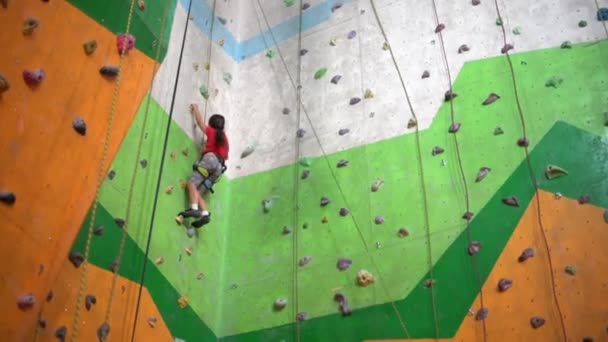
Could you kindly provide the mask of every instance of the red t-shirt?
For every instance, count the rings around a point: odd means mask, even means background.
[[[226,161],[228,157],[229,145],[227,136],[224,133],[224,144],[220,146],[216,142],[216,130],[208,125],[205,129],[205,133],[207,137],[207,140],[205,148],[202,152],[202,156],[207,153],[212,152],[219,154]]]

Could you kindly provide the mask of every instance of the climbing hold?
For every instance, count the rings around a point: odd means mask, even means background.
[[[348,160],[341,159],[339,162],[338,160],[337,167],[340,168],[348,166],[349,162]]]
[[[65,326],[60,326],[55,332],[54,336],[62,342],[66,342],[65,341],[67,334],[67,327]]]
[[[608,209],[606,210],[605,210],[603,214],[603,218],[605,223],[608,223]]]
[[[16,197],[14,193],[13,192],[0,190],[0,201],[6,204],[11,205],[15,203],[16,199]]]
[[[174,186],[169,186],[165,189],[165,193],[170,195],[170,193],[171,195],[174,189]]]
[[[547,165],[545,169],[545,174],[547,179],[553,179],[568,175],[568,171],[558,166],[554,165]]]
[[[452,92],[452,90],[449,90],[445,92],[444,97],[444,101],[447,102],[452,100],[458,96],[457,94]]]
[[[8,0],[0,0],[0,4],[2,4],[2,7],[6,9],[8,6]]]
[[[352,39],[356,37],[357,34],[356,31],[353,30],[349,32],[347,36],[348,39]]]
[[[225,18],[221,17],[218,16],[217,18],[218,22],[219,22],[223,25],[226,25],[227,24],[227,20]]]
[[[518,198],[515,196],[510,196],[502,199],[502,202],[506,205],[515,207],[519,207],[519,205]]]
[[[160,264],[164,263],[164,257],[162,256],[160,256],[155,259],[155,264],[158,265],[162,265]]]
[[[461,124],[457,122],[454,122],[454,123],[450,125],[448,132],[451,133],[457,133],[461,126]]]
[[[584,337],[582,340],[582,342],[594,342],[594,339],[591,337]]]
[[[96,297],[93,295],[90,294],[85,297],[85,306],[88,312],[91,309],[92,305],[96,304]]]
[[[482,105],[489,105],[493,103],[499,99],[500,99],[500,96],[495,93],[490,93],[486,99],[482,102]]]
[[[358,97],[354,97],[350,99],[349,104],[351,105],[355,105],[361,101],[362,100]]]
[[[424,70],[421,77],[422,79],[429,78],[430,76],[430,72],[428,70]]]
[[[209,93],[207,87],[205,85],[201,85],[199,89],[200,94],[206,99],[210,98],[209,97]]]
[[[253,145],[251,145],[246,148],[245,149],[241,154],[240,158],[243,159],[247,157],[253,153],[255,149],[255,146]]]
[[[99,340],[99,342],[104,342],[109,334],[110,330],[110,327],[108,323],[106,322],[105,322],[101,324],[97,331],[97,336]]]
[[[312,159],[307,157],[305,157],[300,159],[300,163],[302,166],[309,167],[312,165]]]
[[[340,129],[338,132],[339,135],[342,136],[348,134],[350,131],[350,129],[346,128],[344,129]]]
[[[314,75],[314,79],[317,80],[323,77],[327,72],[327,68],[324,67],[317,70]]]
[[[308,264],[312,259],[312,256],[303,256],[299,261],[299,266],[303,267],[304,266]]]
[[[321,220],[321,223],[328,223],[329,221],[328,217],[327,216],[323,216]]]
[[[349,268],[352,264],[352,260],[347,258],[339,258],[337,262],[337,268],[341,271],[343,271]]]
[[[458,48],[458,52],[459,54],[465,52],[469,51],[470,49],[467,44],[463,44]]]
[[[104,233],[104,226],[102,225],[98,225],[98,226],[94,228],[93,234],[95,234],[97,236],[102,236]]]
[[[148,325],[152,328],[154,328],[156,326],[157,322],[157,318],[154,316],[150,316],[147,321]]]
[[[348,215],[349,214],[349,210],[346,208],[341,208],[339,211],[339,215],[343,217]]]
[[[75,117],[72,124],[74,130],[81,135],[84,136],[86,135],[86,124],[83,118],[79,116]]]
[[[193,251],[193,248],[191,247],[188,247],[184,248],[184,250],[188,256],[192,255]]]
[[[512,287],[512,280],[504,278],[503,278],[499,280],[498,284],[498,288],[500,292],[504,292],[508,290],[508,289]]]
[[[28,293],[21,296],[17,299],[17,304],[18,308],[22,310],[26,310],[30,309],[36,304],[36,300],[35,296],[31,293]]]
[[[481,167],[479,170],[475,181],[478,182],[482,181],[489,173],[491,170],[491,168],[487,167]]]
[[[508,44],[506,44],[501,48],[501,52],[502,54],[506,54],[509,51],[515,48],[514,47],[512,44],[506,43]]]
[[[334,299],[338,302],[339,302],[340,307],[339,308],[343,316],[347,316],[351,314],[352,310],[349,308],[347,299],[344,295],[340,293],[336,293],[334,297]]]
[[[184,180],[183,179],[179,179],[180,188],[185,189],[186,189],[188,183]]]
[[[374,222],[375,224],[379,225],[383,223],[384,223],[385,220],[383,216],[380,215],[375,217]]]
[[[289,234],[293,231],[292,230],[290,227],[286,226],[284,226],[282,230],[282,233],[285,235]]]
[[[469,255],[473,256],[477,254],[480,251],[481,247],[482,247],[480,242],[478,241],[474,241],[470,242],[467,249],[469,254]]]
[[[105,65],[100,68],[99,73],[104,76],[111,77],[116,77],[120,71],[118,67],[109,65]]]
[[[331,202],[331,200],[327,197],[321,197],[320,202],[320,204],[322,207],[325,206]]]
[[[331,9],[332,13],[341,8],[342,7],[342,3],[337,3],[333,5]]]
[[[520,35],[522,31],[522,28],[519,26],[517,26],[512,29],[512,33],[515,35]]]
[[[402,238],[405,237],[409,236],[409,231],[405,228],[403,227],[398,230],[398,236]]]
[[[330,39],[330,43],[329,41],[330,46],[336,46],[337,44],[337,39],[335,38]]]
[[[114,220],[116,224],[119,228],[124,228],[126,224],[126,221],[124,219],[120,218],[115,218]]]
[[[360,270],[357,274],[357,280],[359,285],[363,286],[367,286],[373,283],[374,283],[374,277],[369,271],[365,270]]]
[[[188,297],[186,295],[182,295],[178,300],[178,306],[182,309],[183,309],[188,306]]]
[[[409,129],[413,128],[417,126],[417,122],[416,119],[412,118],[410,118],[408,122],[407,127]]]
[[[228,72],[224,72],[223,75],[223,80],[229,85],[231,84],[232,80],[232,75],[229,73]]]
[[[129,34],[118,34],[116,44],[118,51],[119,54],[125,54],[132,50],[135,45],[135,38],[133,35]]]
[[[444,149],[438,146],[434,146],[436,147],[433,147],[432,152],[432,156],[439,155],[437,154],[442,154],[444,151]]]
[[[144,9],[145,11],[145,4],[144,0],[138,0],[138,8],[143,11]]]
[[[46,327],[46,320],[40,319],[39,318],[38,325],[39,327],[43,329],[47,328]]]
[[[288,115],[290,112],[289,108],[285,108],[287,107],[283,108],[282,113],[284,115]]]
[[[8,80],[1,74],[0,75],[0,95],[10,89],[10,84]]]
[[[186,148],[182,150],[182,154],[185,156],[188,156],[189,154],[189,150],[190,149]]]
[[[303,223],[302,227],[303,229],[307,229],[308,227],[308,223],[306,222],[304,223]]]
[[[493,134],[496,135],[500,135],[504,134],[504,132],[502,128],[500,127],[496,127]]]
[[[40,69],[35,69],[33,70],[24,70],[22,74],[25,82],[28,86],[35,86],[39,84],[44,80],[45,74],[44,70]]]
[[[578,22],[578,26],[581,28],[583,28],[587,26],[587,21],[583,20],[582,20]]]
[[[54,295],[53,291],[51,290],[47,293],[46,300],[48,302],[49,302],[53,299]]]
[[[475,6],[476,6],[480,4],[480,0],[472,0],[472,5]]]
[[[301,128],[297,130],[296,135],[299,138],[303,138],[305,136],[306,132],[304,129]]]
[[[436,282],[434,279],[426,279],[423,284],[423,285],[425,288],[429,288],[433,286]]]
[[[371,187],[371,191],[373,192],[377,192],[384,183],[385,182],[381,179],[377,179],[372,183]]]
[[[572,43],[569,41],[564,41],[561,45],[560,47],[563,49],[571,49],[572,47]]]
[[[306,10],[306,9],[310,8],[311,5],[309,3],[306,3],[302,4],[302,10]]]
[[[477,321],[483,320],[488,317],[489,311],[487,308],[482,308],[477,312],[475,317]]]
[[[539,328],[545,324],[545,319],[541,317],[537,316],[530,318],[530,322],[531,326],[535,329],[537,329]]]
[[[521,137],[523,138],[519,138],[517,141],[518,146],[522,147],[526,147],[529,146],[529,140],[525,137]]]
[[[22,30],[24,35],[31,35],[34,31],[37,27],[38,28],[40,23],[38,19],[33,17],[29,17],[24,20],[23,26],[23,30]]]
[[[445,25],[442,23],[441,23],[437,25],[435,29],[435,33],[439,33],[443,30],[445,29]]]
[[[530,248],[525,248],[522,252],[518,258],[519,263],[520,262],[523,262],[530,258],[535,256],[535,252],[534,249]]]
[[[109,267],[109,270],[113,272],[113,273],[117,273],[119,268],[119,262],[117,260],[113,260]]]
[[[501,26],[503,25],[503,21],[501,17],[498,17],[495,22],[497,26]]]
[[[279,298],[274,301],[274,306],[275,310],[281,310],[286,307],[287,303],[288,303],[287,299],[283,298]]]
[[[274,50],[270,49],[266,52],[266,57],[271,58],[272,58],[276,55],[275,54]]]
[[[604,112],[604,126],[608,127],[608,112]],[[1,90],[0,92],[1,94]]]
[[[274,206],[274,202],[280,197],[277,196],[271,196],[262,200],[262,205],[263,211],[264,213],[268,213],[272,208]]]
[[[597,12],[597,20],[600,21],[607,21],[608,19],[608,8],[604,7],[600,8],[599,8]]]
[[[582,205],[583,204],[589,203],[591,199],[591,196],[589,195],[581,195],[578,199],[578,203]]]
[[[77,252],[70,252],[68,256],[69,261],[77,268],[84,262],[84,258],[81,253]]]
[[[364,98],[366,99],[370,99],[374,97],[374,93],[370,89],[366,89],[364,93]]]
[[[284,0],[284,2],[287,8],[288,7],[293,6],[295,4],[295,0]]]
[[[310,175],[310,170],[303,170],[301,175],[301,179],[305,179],[309,177],[308,176]]]
[[[307,313],[305,312],[299,312],[298,314],[297,312],[296,319],[299,321],[305,321],[307,318]]]
[[[388,51],[390,48],[390,47],[389,43],[385,41],[383,44],[382,48],[384,51]]]
[[[462,217],[463,219],[467,220],[471,220],[474,214],[471,212],[465,212]]]
[[[545,84],[546,87],[550,87],[557,88],[563,83],[563,79],[561,77],[557,76],[553,76],[547,80]]]
[[[577,271],[576,267],[570,265],[565,267],[565,272],[568,274],[573,276],[576,275]]]
[[[91,55],[95,51],[97,47],[97,43],[96,40],[87,40],[83,45],[84,50],[87,55]]]
[[[300,52],[300,56],[303,56],[307,54],[308,52],[308,50],[306,49],[301,49]]]
[[[205,71],[206,69],[207,71],[210,70],[210,62],[209,64],[208,62],[204,64]]]
[[[342,77],[341,75],[337,75],[333,76],[330,82],[334,84],[338,84],[338,83]]]

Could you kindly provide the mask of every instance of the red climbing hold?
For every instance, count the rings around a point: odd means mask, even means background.
[[[40,69],[35,69],[33,70],[24,70],[22,74],[25,82],[28,86],[36,86],[42,82],[45,76],[45,74],[44,70]]]
[[[435,33],[439,33],[443,30],[445,29],[445,25],[441,23],[437,25],[435,29]]]
[[[517,142],[518,146],[522,147],[526,147],[529,146],[529,140],[525,137],[521,137],[523,138],[519,138]]]
[[[26,310],[30,309],[35,305],[36,301],[35,297],[32,293],[28,293],[23,295],[18,298],[17,303],[18,307],[22,310]]]
[[[117,47],[119,54],[123,54],[127,53],[131,50],[132,50],[135,44],[135,38],[133,35],[129,34],[119,34],[117,37]]]
[[[515,47],[511,44],[507,44],[509,43],[506,44],[502,47],[501,52],[502,54],[506,54],[506,53],[514,48]]]

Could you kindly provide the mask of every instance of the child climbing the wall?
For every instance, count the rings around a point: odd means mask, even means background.
[[[194,218],[193,227],[198,228],[210,222],[210,213],[203,197],[208,191],[213,192],[212,186],[226,169],[225,162],[228,158],[229,146],[228,139],[224,131],[225,121],[223,115],[215,114],[210,117],[208,125],[205,124],[197,104],[191,104],[191,111],[199,128],[203,131],[207,139],[206,144],[201,153],[201,157],[193,166],[193,173],[187,185],[191,207],[179,213],[175,220],[181,224],[185,218]]]

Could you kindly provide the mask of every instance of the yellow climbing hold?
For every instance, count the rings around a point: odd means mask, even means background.
[[[186,156],[190,155],[189,154],[189,150],[188,148],[184,148],[186,149],[182,150],[182,154]]]
[[[220,45],[218,46],[223,46],[225,42],[224,39],[219,39],[218,44]]]
[[[188,297],[185,295],[181,295],[183,296],[178,299],[178,304],[181,309],[183,309],[187,307],[188,305]]]
[[[366,99],[370,99],[374,97],[374,93],[370,89],[366,89],[364,94],[364,98]]]
[[[193,68],[195,72],[199,70],[199,64],[197,63],[193,63]]]
[[[156,258],[155,263],[157,265],[162,265],[160,264],[164,263],[164,257],[160,256]]]
[[[330,45],[332,46],[336,46],[337,44],[337,40],[336,38],[332,38],[330,41]]]
[[[209,63],[205,63],[204,67],[206,70],[210,70],[210,64]]]
[[[144,9],[145,11],[145,5],[146,7],[144,0],[138,0],[138,3],[137,1],[139,9],[143,11]]]
[[[388,42],[384,42],[383,45],[382,49],[385,51],[388,51],[390,48],[390,46]]]
[[[192,247],[188,247],[184,249],[187,254],[187,255],[191,255],[193,253],[193,249]]]
[[[165,191],[167,195],[168,193],[169,195],[172,194],[172,193],[174,189],[174,187],[172,186],[168,186]]]

